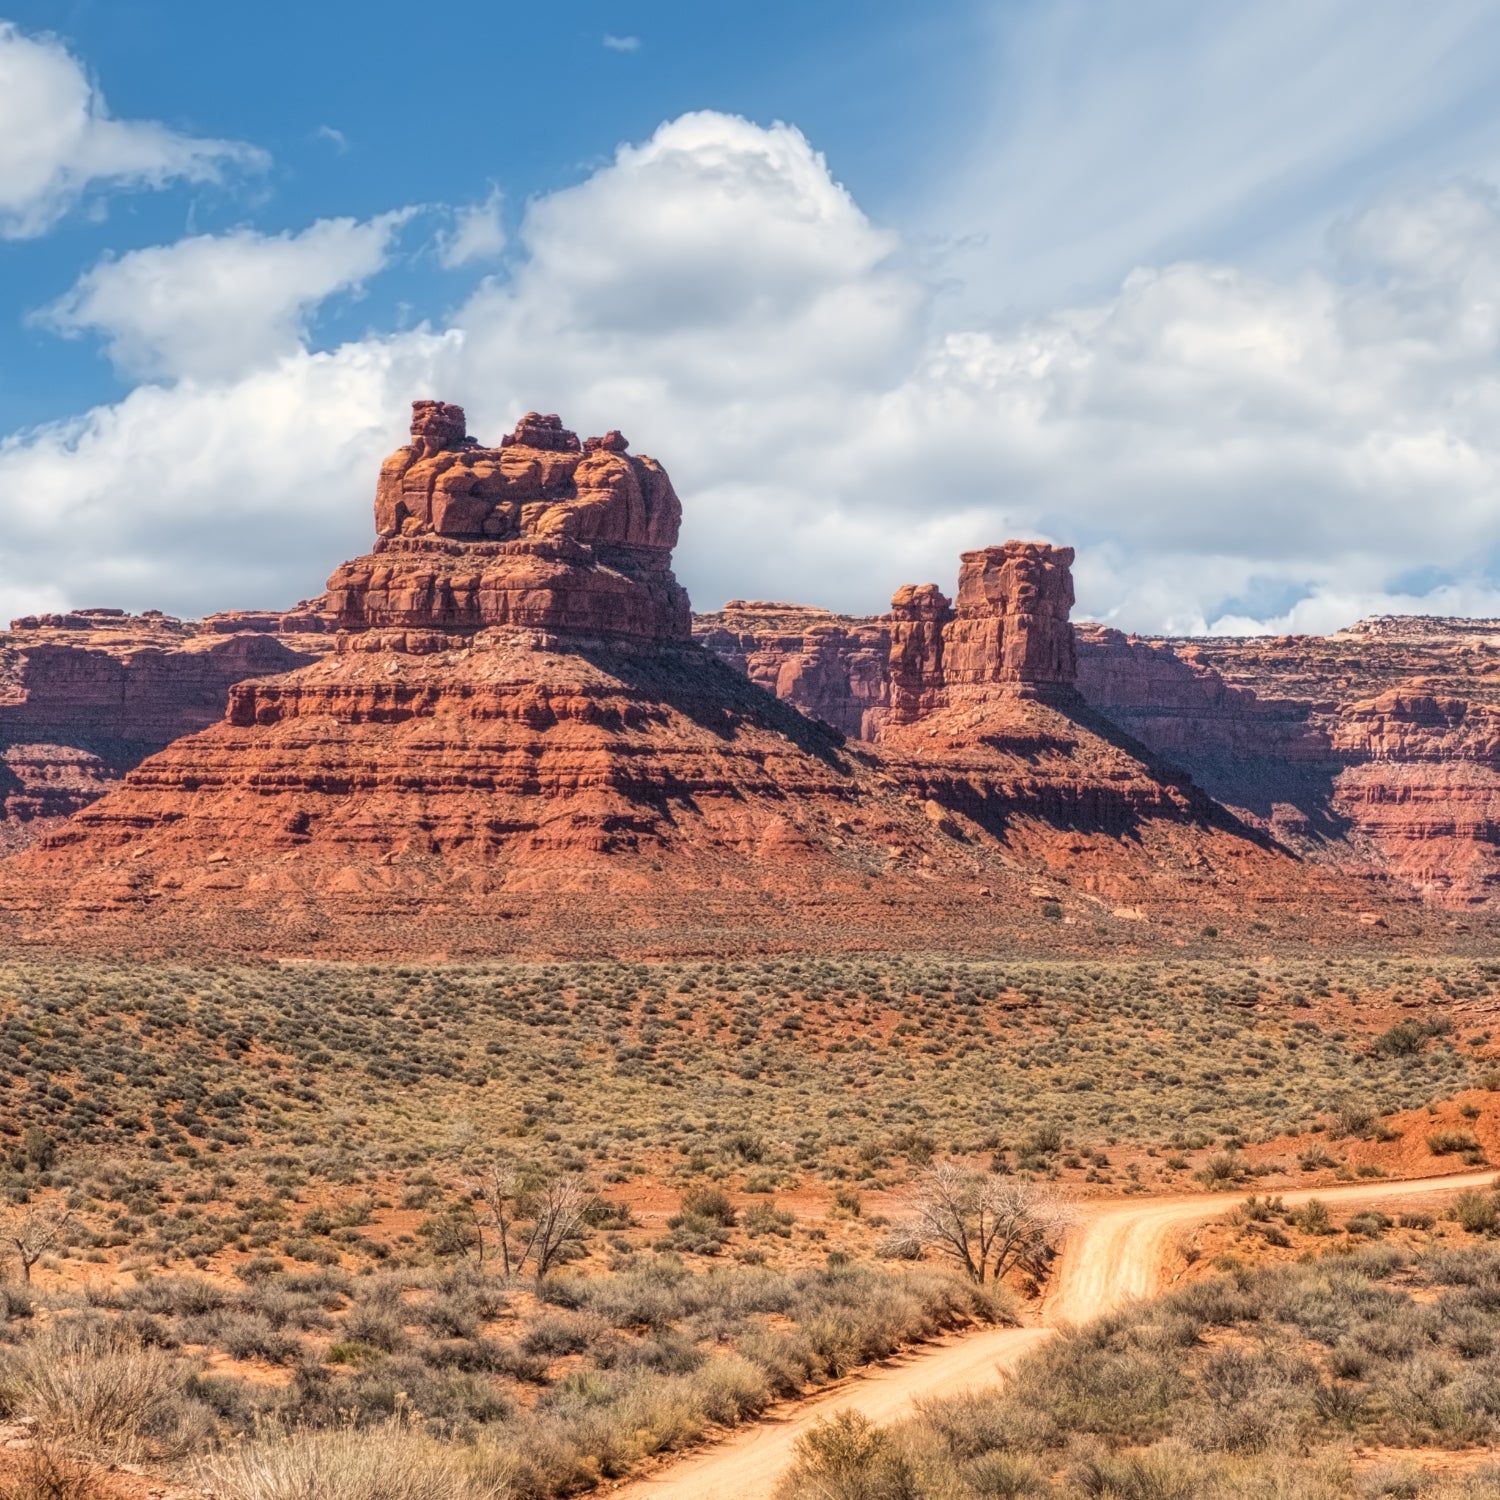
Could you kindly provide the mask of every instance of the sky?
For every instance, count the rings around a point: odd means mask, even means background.
[[[1374,613],[1500,614],[1500,8],[1485,0],[925,0],[759,1],[555,0],[547,6],[454,0],[429,16],[383,1],[0,0],[0,616],[97,604],[180,613],[290,606],[371,541],[374,478],[419,396],[462,402],[473,434],[493,444],[525,410],[555,411],[585,435],[616,427],[668,467],[686,511],[676,569],[700,611],[741,596],[876,613],[903,582],[955,583],[960,551],[1018,536],[1074,545],[1080,616],[1151,634],[1326,632]]]

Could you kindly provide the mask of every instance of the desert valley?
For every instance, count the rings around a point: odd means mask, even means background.
[[[456,405],[424,399],[375,484],[375,543],[296,609],[183,618],[94,607],[18,619],[0,640],[0,1221],[10,1274],[0,1285],[0,1494],[35,1500],[504,1500],[617,1490],[628,1496],[888,1500],[898,1497],[1492,1496],[1500,1417],[1500,952],[1500,620],[1376,617],[1328,637],[1149,639],[1073,619],[1072,548],[1008,539],[956,557],[957,587],[913,581],[877,617],[745,599],[696,615],[671,566],[685,512],[662,463],[534,412],[486,447]]]

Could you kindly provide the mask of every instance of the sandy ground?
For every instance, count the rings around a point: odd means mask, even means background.
[[[781,1475],[794,1459],[796,1441],[814,1424],[847,1409],[882,1424],[912,1415],[916,1402],[949,1396],[987,1384],[1063,1326],[1103,1314],[1131,1300],[1161,1291],[1166,1285],[1179,1234],[1244,1202],[1245,1192],[1115,1203],[1097,1201],[1081,1206],[1082,1219],[1065,1244],[1035,1326],[988,1330],[926,1346],[825,1389],[809,1400],[787,1405],[709,1448],[693,1453],[649,1476],[627,1482],[613,1492],[617,1500],[769,1500]],[[1332,1206],[1376,1205],[1400,1207],[1405,1200],[1489,1185],[1497,1174],[1489,1170],[1403,1181],[1372,1182],[1280,1193],[1290,1207],[1317,1197]]]

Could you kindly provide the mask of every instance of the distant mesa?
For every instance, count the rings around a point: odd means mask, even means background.
[[[1070,549],[1020,540],[963,554],[955,602],[932,583],[900,588],[887,616],[857,620],[797,606],[750,600],[695,624],[671,566],[683,511],[666,471],[615,431],[581,441],[556,415],[529,413],[493,448],[470,436],[461,406],[415,401],[409,440],[380,466],[372,550],[336,568],[323,595],[282,616],[238,611],[169,631],[82,612],[76,645],[40,623],[26,636],[17,688],[0,681],[0,736],[9,700],[35,724],[46,702],[62,709],[77,682],[122,681],[112,700],[91,684],[76,702],[111,723],[109,702],[166,691],[157,684],[217,684],[218,720],[147,756],[109,790],[78,773],[73,815],[0,866],[0,934],[25,943],[358,955],[451,952],[716,952],[784,947],[993,946],[1014,940],[1089,949],[1122,909],[1186,923],[1254,889],[1264,911],[1370,907],[1371,891],[1307,869],[1087,707],[1079,693]],[[1038,880],[1062,896],[1060,926],[1027,894]]]

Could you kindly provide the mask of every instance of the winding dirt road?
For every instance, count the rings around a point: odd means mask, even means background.
[[[926,1345],[835,1384],[807,1400],[782,1407],[711,1446],[612,1491],[616,1500],[769,1500],[780,1477],[793,1460],[796,1440],[813,1425],[840,1411],[853,1410],[880,1424],[910,1416],[915,1403],[986,1385],[1066,1324],[1081,1322],[1163,1289],[1178,1233],[1221,1214],[1246,1198],[1240,1192],[1177,1198],[1082,1204],[1083,1217],[1064,1245],[1039,1325],[983,1331]],[[1414,1180],[1361,1183],[1279,1194],[1290,1207],[1317,1197],[1332,1206],[1400,1207],[1409,1199],[1488,1185],[1497,1178],[1493,1170]]]

